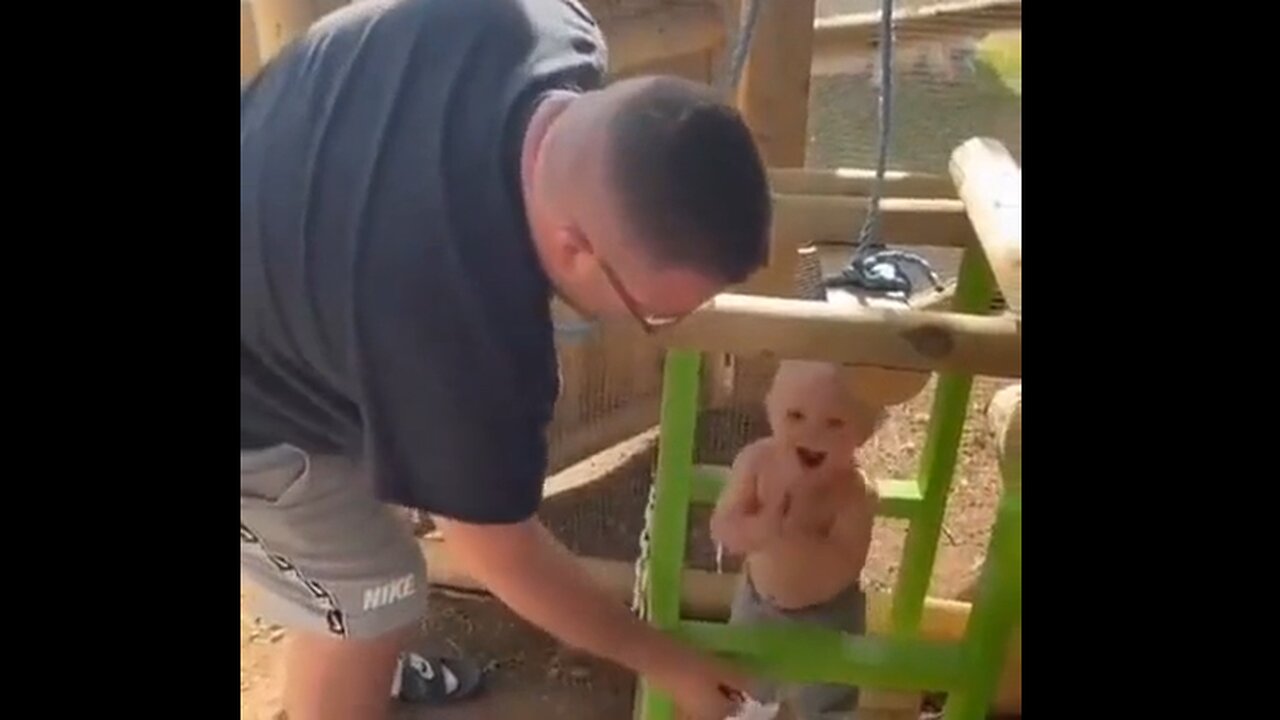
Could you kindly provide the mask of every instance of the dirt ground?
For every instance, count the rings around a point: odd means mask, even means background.
[[[417,645],[430,653],[464,654],[490,664],[489,690],[483,698],[456,708],[426,712],[402,709],[398,716],[405,719],[474,720],[525,718],[532,720],[620,720],[631,716],[634,684],[631,677],[620,669],[563,651],[553,640],[521,621],[496,602],[435,593]],[[971,577],[988,539],[999,486],[993,446],[981,420],[983,409],[1000,383],[980,379],[975,386],[930,594],[939,597],[954,597]],[[541,515],[550,528],[577,553],[633,561],[653,459],[651,450],[611,467],[586,467],[583,472],[604,474],[606,479],[548,502]],[[241,583],[241,720],[280,719],[281,661],[285,632],[254,619],[246,603],[250,589]],[[863,452],[863,461],[872,477],[907,478],[914,474],[932,399],[932,388],[897,411]],[[884,519],[878,524],[863,583],[869,588],[888,589],[895,578],[904,539],[903,523]],[[689,566],[714,569],[714,552],[706,537],[705,514],[693,513]],[[707,433],[726,422],[744,423],[744,419],[707,414],[701,424]],[[728,462],[722,453],[701,453],[701,462]],[[747,419],[749,435],[762,431],[757,419]]]

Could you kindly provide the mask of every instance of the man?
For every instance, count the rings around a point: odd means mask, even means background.
[[[384,718],[391,698],[442,703],[468,695],[478,674],[467,663],[404,654],[404,644],[425,608],[425,567],[416,544],[383,502],[429,512],[455,558],[517,613],[565,642],[642,673],[694,718],[724,718],[732,709],[727,695],[747,683],[737,672],[650,629],[598,589],[536,519],[547,452],[544,432],[559,388],[549,301],[553,293],[586,318],[617,318],[653,327],[682,316],[765,263],[771,209],[764,171],[745,124],[703,86],[671,78],[643,78],[604,86],[605,48],[599,29],[577,0],[367,0],[328,16],[274,60],[241,93],[241,501],[243,573],[258,587],[264,614],[291,628],[284,704],[292,720]]]

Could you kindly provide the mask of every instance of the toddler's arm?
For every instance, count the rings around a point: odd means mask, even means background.
[[[758,446],[747,446],[735,459],[728,482],[718,501],[710,521],[711,535],[727,552],[737,555],[744,555],[755,551],[776,534],[785,507],[763,507],[758,490]]]

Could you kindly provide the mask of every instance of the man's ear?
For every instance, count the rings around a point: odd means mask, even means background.
[[[574,276],[580,274],[588,263],[594,261],[594,252],[584,235],[574,225],[565,225],[558,227],[551,235],[552,256],[560,269],[565,275]]]

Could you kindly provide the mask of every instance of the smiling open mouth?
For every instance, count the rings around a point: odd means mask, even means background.
[[[827,453],[812,450],[798,446],[796,453],[801,464],[805,467],[811,469],[816,468],[822,464],[826,457]]]

